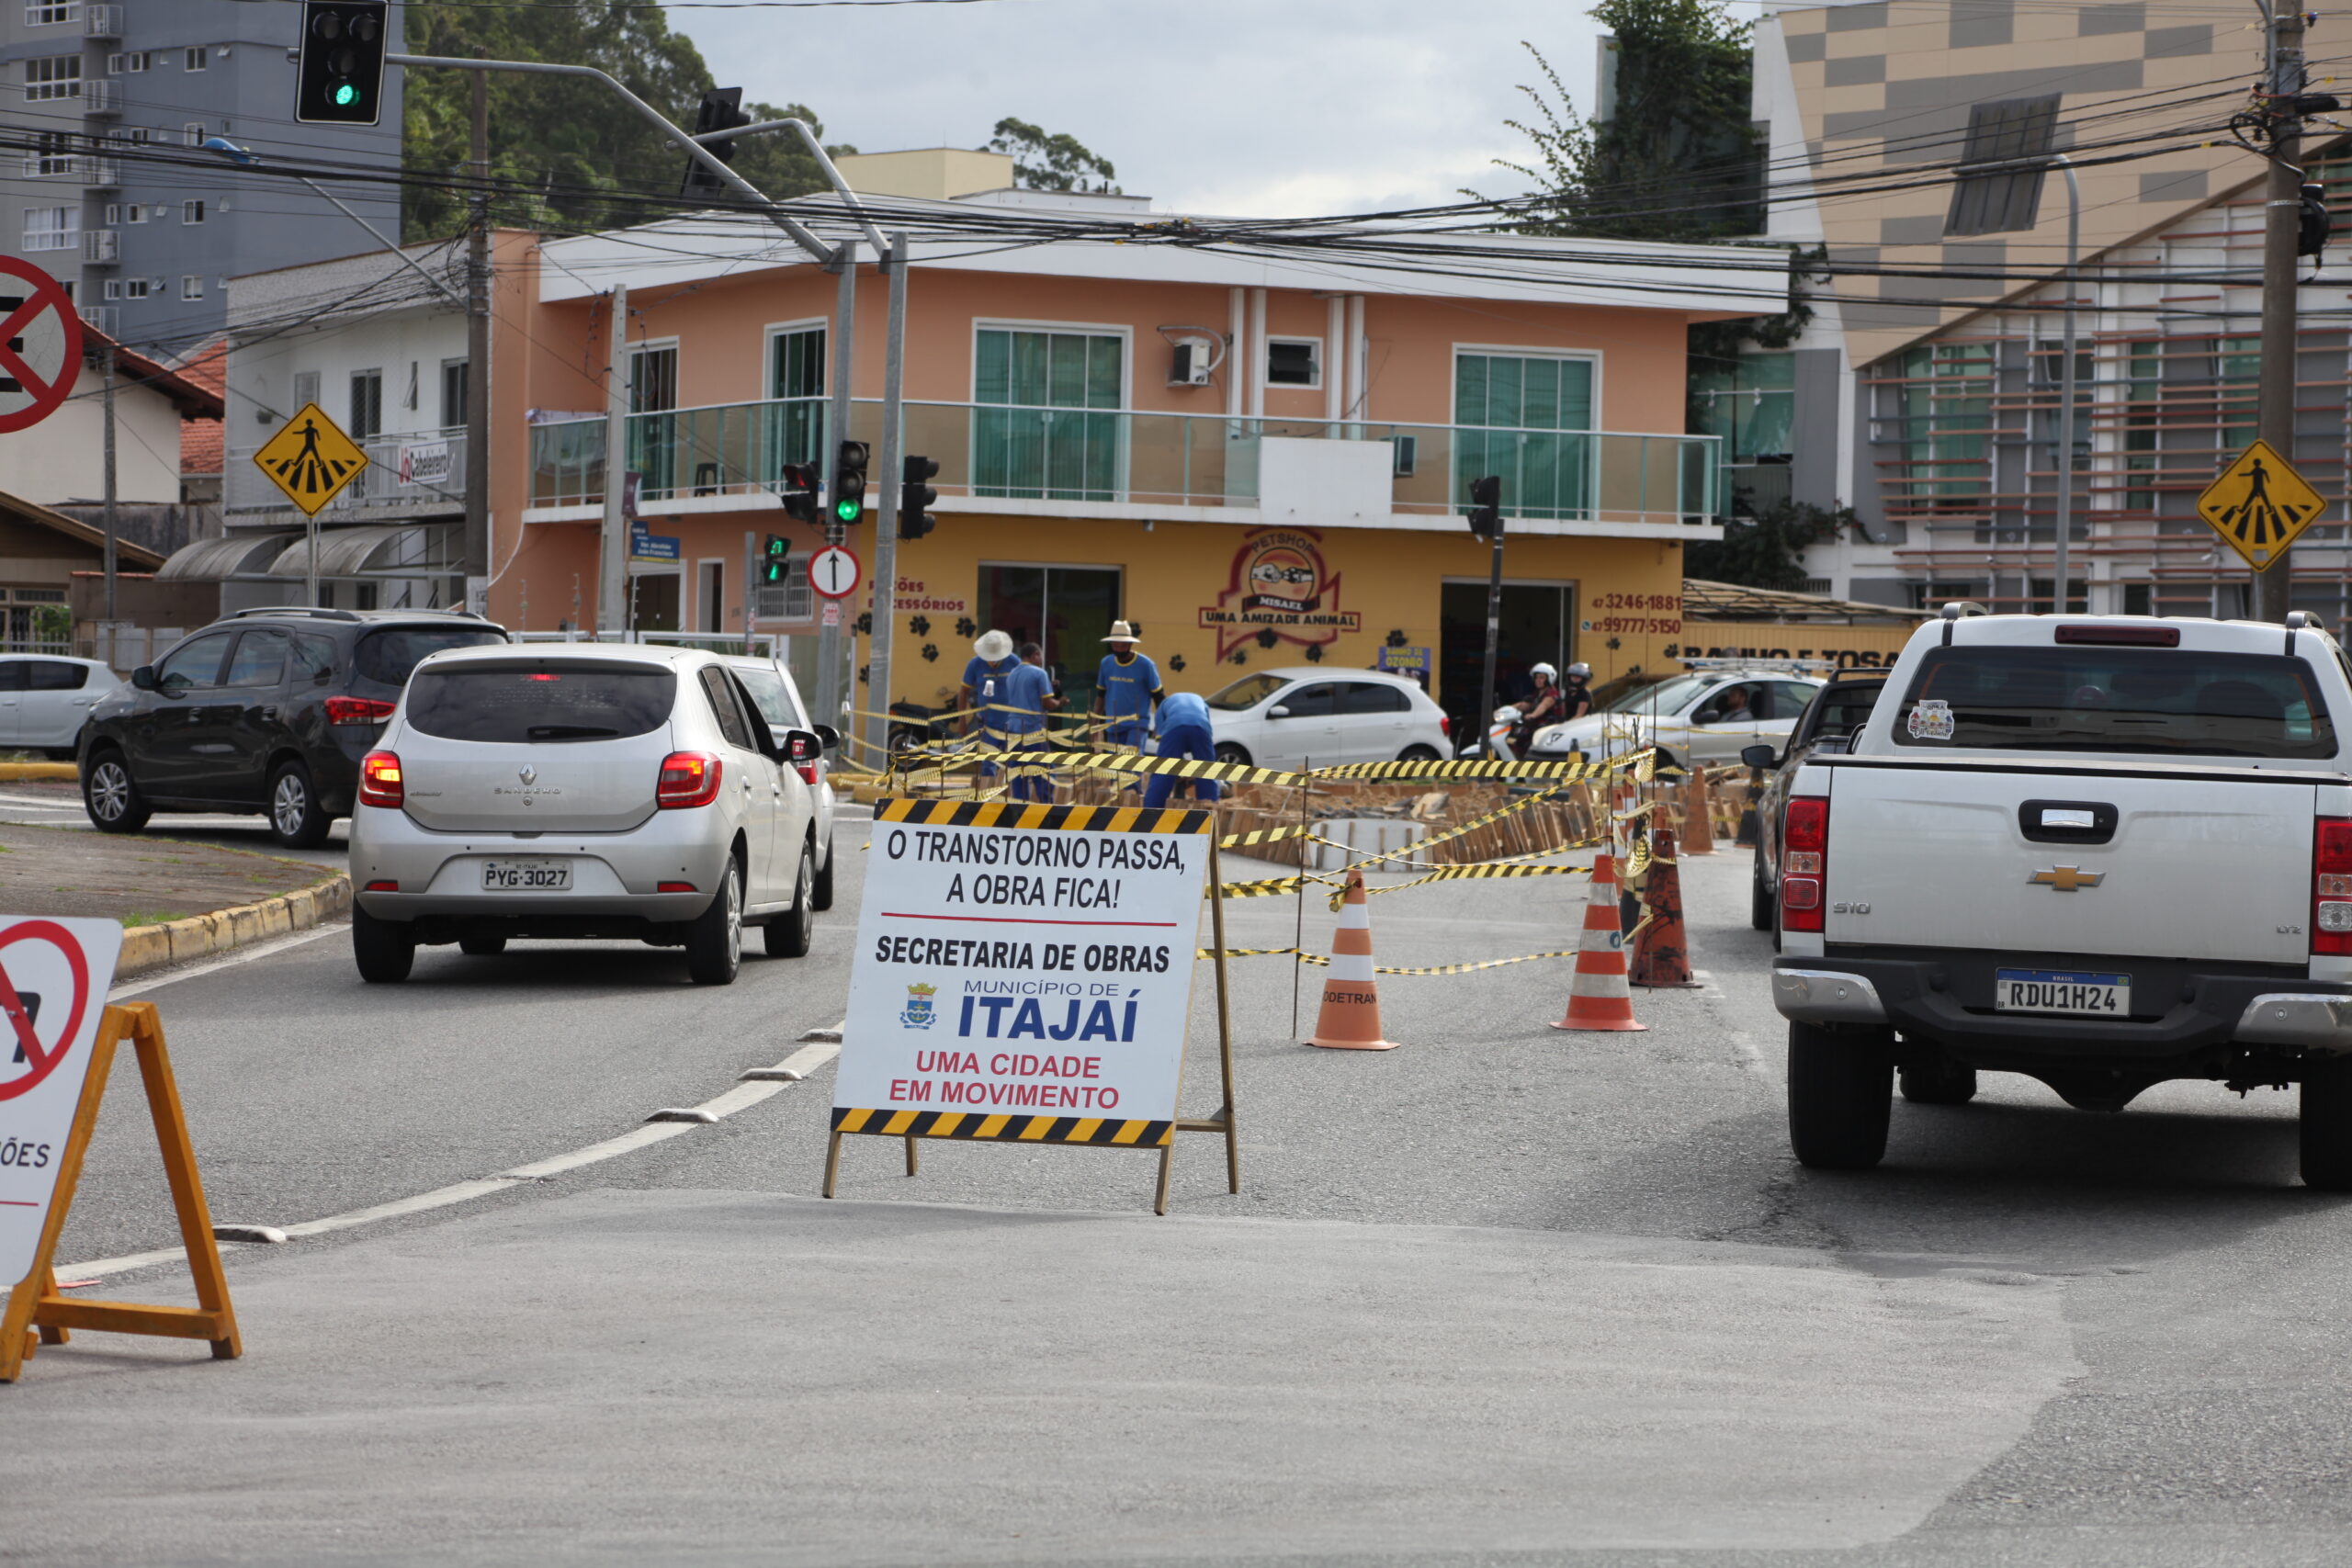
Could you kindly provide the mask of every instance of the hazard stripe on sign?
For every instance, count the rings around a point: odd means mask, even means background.
[[[961,1111],[836,1108],[832,1111],[831,1130],[842,1133],[999,1141],[1018,1141],[1156,1148],[1171,1141],[1171,1121],[1000,1114]]]
[[[1019,802],[987,802],[891,798],[876,802],[875,821],[954,827],[1183,834],[1206,834],[1213,825],[1214,814],[1196,809],[1148,809],[1137,807],[1088,806],[1054,806]]]

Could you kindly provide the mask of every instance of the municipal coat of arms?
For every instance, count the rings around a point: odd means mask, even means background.
[[[934,1002],[936,988],[931,985],[920,983],[908,987],[908,1001],[899,1020],[908,1028],[927,1029],[935,1021]]]

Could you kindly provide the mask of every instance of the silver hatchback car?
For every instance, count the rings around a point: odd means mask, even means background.
[[[812,789],[796,765],[822,752],[813,730],[774,731],[723,657],[689,649],[571,644],[469,649],[435,655],[418,664],[376,749],[364,759],[350,841],[355,959],[368,982],[404,980],[419,944],[456,943],[471,955],[497,954],[510,938],[622,939],[683,948],[695,982],[725,985],[736,976],[744,925],[763,926],[769,954],[800,957],[811,941],[817,860]]]

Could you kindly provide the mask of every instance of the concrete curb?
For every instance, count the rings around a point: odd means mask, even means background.
[[[275,897],[173,921],[127,930],[117,976],[124,977],[216,955],[321,924],[348,911],[353,903],[353,888],[347,874],[338,874],[310,887]]]
[[[75,763],[43,761],[40,762],[0,762],[0,782],[79,782],[78,767]]]

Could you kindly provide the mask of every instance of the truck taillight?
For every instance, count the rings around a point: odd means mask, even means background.
[[[675,751],[663,758],[657,779],[657,807],[662,808],[684,808],[708,806],[718,797],[722,772],[721,758],[701,751]]]
[[[1783,931],[1817,933],[1825,931],[1825,887],[1829,799],[1818,796],[1796,796],[1786,802],[1781,832],[1779,897]]]
[[[2313,857],[2313,904],[2311,931],[2311,951],[2316,954],[2352,954],[2352,818],[2320,818],[2315,825]]]
[[[401,761],[395,752],[375,750],[365,756],[361,764],[358,800],[362,806],[401,808],[404,802],[404,784]]]

